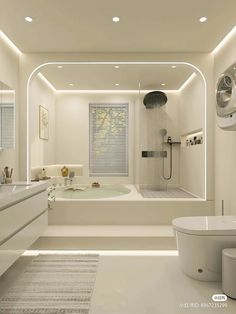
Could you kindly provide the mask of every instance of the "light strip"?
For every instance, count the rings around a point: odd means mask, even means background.
[[[225,45],[226,45],[233,36],[236,35],[236,27],[235,25],[232,29],[222,40],[212,51],[213,54],[217,54],[223,47]]]
[[[6,35],[1,29],[0,32],[0,37],[6,44],[7,42],[7,45],[13,49],[16,53],[20,55],[21,53],[22,55],[22,53],[18,47],[10,40],[8,36],[6,36]]]
[[[197,76],[195,72],[193,73],[189,76],[189,77],[183,84],[179,89],[178,91],[181,92],[190,84],[193,79]]]
[[[56,92],[56,90],[54,86],[49,82],[43,74],[39,72],[37,75],[45,84],[55,92]]]
[[[139,92],[139,90],[56,90],[56,93],[68,93],[85,94],[138,94]],[[179,91],[177,90],[161,90],[164,92],[169,93],[174,93]],[[140,93],[147,93],[152,91],[154,90],[141,90]]]
[[[16,92],[13,90],[0,90],[0,94],[13,94]]]
[[[40,254],[44,255],[51,254],[57,255],[60,254],[64,255],[71,254],[69,255],[90,254],[97,254],[101,256],[178,256],[178,251],[176,250],[27,250],[21,255],[24,256],[36,256]]]

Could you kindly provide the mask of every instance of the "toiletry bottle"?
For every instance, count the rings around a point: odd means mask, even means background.
[[[65,165],[62,169],[61,167],[61,171],[62,177],[67,177],[69,172],[69,170]]]
[[[46,171],[44,167],[42,170],[42,179],[46,178]]]
[[[5,184],[5,173],[6,172],[2,171],[0,177],[0,182],[1,184]]]

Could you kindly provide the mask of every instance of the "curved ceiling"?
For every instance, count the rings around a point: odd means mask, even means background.
[[[236,0],[149,0],[145,1],[125,0],[116,1],[112,0],[65,0],[0,0],[0,28],[16,45],[23,52],[155,52],[208,52],[212,51],[236,23]],[[112,23],[112,16],[120,16],[120,23]],[[28,23],[23,19],[27,16],[33,17],[33,23]],[[206,15],[208,19],[206,23],[200,23],[199,18]]]

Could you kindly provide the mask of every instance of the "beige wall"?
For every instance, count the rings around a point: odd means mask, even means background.
[[[221,201],[224,200],[225,214],[232,214],[236,215],[236,169],[235,165],[236,155],[236,131],[225,131],[219,128],[215,121],[215,204],[215,208],[216,214],[221,214]],[[220,74],[224,72],[232,63],[236,62],[236,34],[220,51],[215,55],[214,74],[214,86],[216,87],[217,80]]]
[[[19,177],[19,137],[23,135],[19,130],[19,113],[20,109],[19,96],[19,88],[18,84],[19,74],[19,58],[17,54],[8,46],[0,38],[0,81],[6,84],[15,90],[15,115],[16,113],[15,120],[15,149],[5,149],[2,151],[0,151],[0,171],[6,166],[13,167],[14,171],[13,172],[13,179],[18,181]]]
[[[31,166],[34,167],[46,165],[55,164],[55,94],[53,90],[47,86],[45,82],[37,76],[31,81],[30,88],[29,98],[30,104],[30,122],[31,136],[30,140],[31,146],[30,145],[31,155]],[[50,139],[46,140],[39,138],[39,106],[42,106],[48,110],[49,114],[49,138]]]
[[[65,94],[58,93],[56,99],[56,142],[55,149],[56,163],[83,164],[83,177],[81,177],[80,182],[86,183],[98,180],[105,183],[110,182],[129,183],[133,183],[133,172],[134,165],[133,161],[134,157],[134,102],[137,95],[132,95],[96,94],[98,95],[90,94],[79,94],[71,93],[73,94],[63,93]],[[118,103],[129,103],[129,177],[101,177],[97,178],[93,177],[89,177],[89,103],[107,103],[105,102]]]
[[[179,114],[180,132],[181,136],[193,133],[201,129],[205,134],[205,108],[204,85],[202,78],[197,74],[183,89],[179,94]],[[205,144],[201,145],[197,145],[186,147],[183,145],[181,146],[180,161],[180,184],[182,188],[200,197],[204,198],[205,194]]]

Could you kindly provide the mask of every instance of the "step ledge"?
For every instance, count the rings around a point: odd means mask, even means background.
[[[97,226],[93,225],[81,226],[75,225],[77,226],[71,225],[50,225],[43,234],[42,237],[174,237],[174,233],[173,229],[171,225],[148,226],[138,225],[135,226],[131,225],[127,226],[109,225],[103,225]]]

